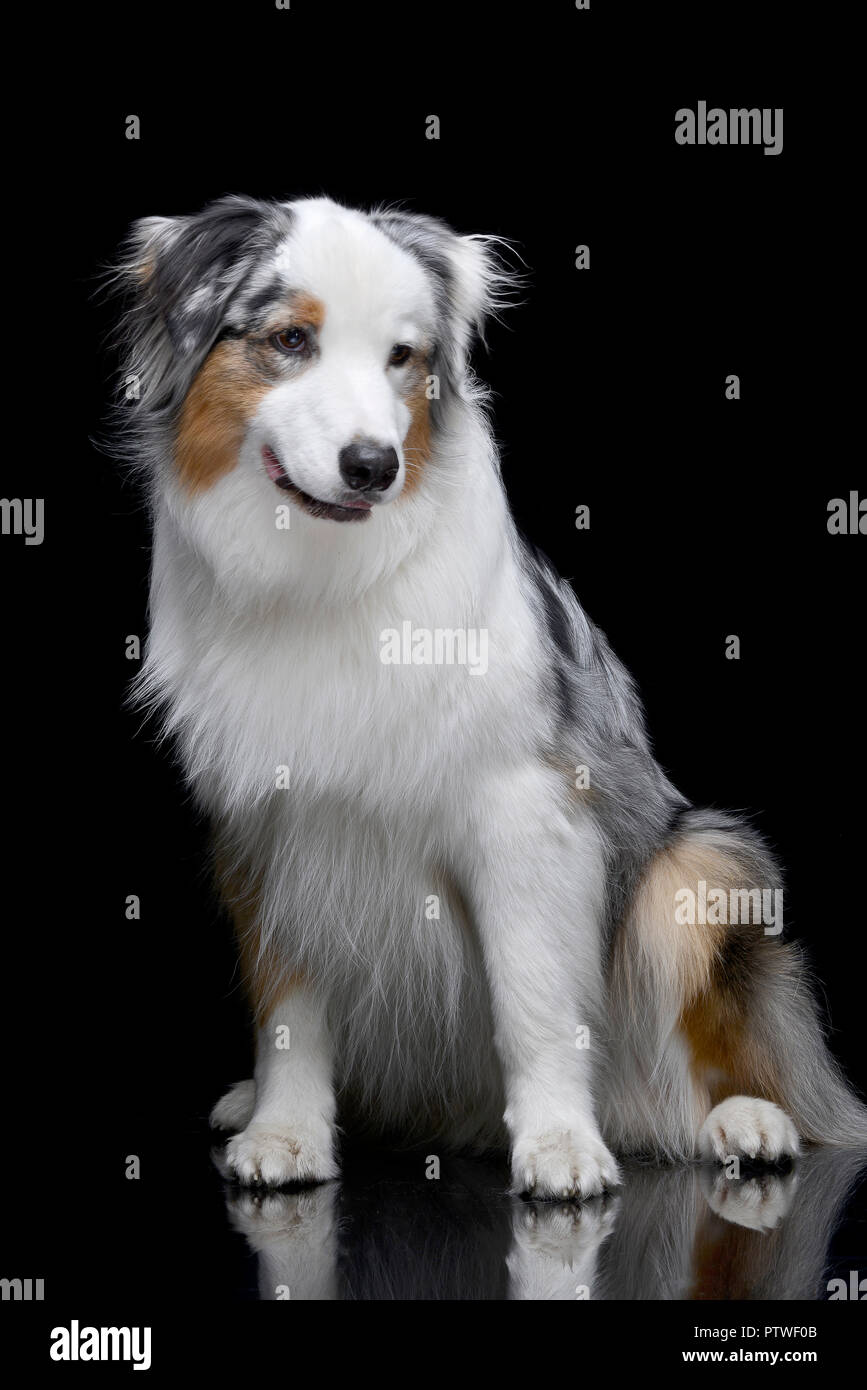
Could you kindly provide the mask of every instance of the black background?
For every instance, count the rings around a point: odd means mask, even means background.
[[[445,5],[410,15],[404,7],[304,5],[128,9],[74,23],[58,44],[58,83],[25,110],[41,135],[9,156],[23,196],[14,215],[16,258],[8,289],[29,307],[14,319],[27,379],[6,410],[26,410],[25,447],[5,455],[3,495],[46,497],[46,538],[41,548],[3,537],[7,844],[4,1018],[8,1113],[15,1130],[1,1157],[11,1190],[33,1175],[51,1185],[38,1222],[27,1202],[13,1212],[10,1262],[108,1296],[120,1261],[127,1290],[164,1288],[177,1249],[195,1248],[194,1284],[209,1298],[243,1283],[210,1228],[220,1200],[208,1171],[204,1117],[227,1083],[250,1073],[251,1054],[232,941],[208,887],[204,832],[168,754],[122,705],[133,667],[124,657],[126,635],[145,633],[149,535],[140,496],[91,441],[101,431],[115,366],[104,344],[114,313],[98,296],[98,276],[136,216],[190,213],[227,191],[279,198],[321,193],[358,206],[397,199],[466,231],[495,232],[514,241],[530,272],[524,299],[476,355],[477,370],[492,386],[506,485],[520,526],[549,554],[641,685],[658,759],[696,803],[750,810],[785,864],[787,933],[806,943],[831,1008],[831,1044],[857,1085],[867,1084],[863,1031],[863,753],[859,594],[865,539],[827,534],[827,504],[861,482],[840,422],[855,378],[840,341],[849,290],[848,187],[833,167],[836,133],[819,119],[812,86],[785,54],[785,28],[760,37],[746,6],[699,31],[689,13],[553,5],[517,10]],[[719,106],[785,107],[784,150],[678,147],[673,113],[702,99]],[[144,1180],[126,1181],[124,1159],[141,1156]],[[125,920],[125,897],[141,895],[141,921]],[[573,268],[577,244],[590,244],[591,270]],[[724,399],[727,374],[740,375],[741,400]],[[124,138],[128,114],[141,116],[141,141]],[[725,660],[726,636],[741,636],[741,660]],[[577,505],[590,505],[591,530],[574,529]],[[424,138],[429,113],[441,117],[441,140]]]

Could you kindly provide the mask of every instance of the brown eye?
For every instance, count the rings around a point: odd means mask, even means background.
[[[411,346],[404,344],[395,344],[391,350],[389,360],[389,365],[401,365],[407,362],[412,354],[412,350]]]
[[[285,354],[296,354],[304,349],[308,340],[304,329],[292,327],[278,332],[273,335],[271,341],[276,348]]]

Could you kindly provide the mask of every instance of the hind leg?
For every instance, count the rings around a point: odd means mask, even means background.
[[[745,1096],[730,1096],[713,1108],[699,1131],[698,1147],[701,1157],[725,1163],[732,1157],[773,1163],[796,1156],[800,1151],[800,1142],[795,1126],[785,1111],[771,1101]]]
[[[791,1117],[799,1094],[798,1075],[828,1081],[822,1037],[803,1031],[809,992],[791,948],[779,942],[780,923],[766,920],[765,906],[779,881],[776,866],[758,836],[729,817],[692,813],[688,825],[649,864],[616,942],[612,984],[613,1022],[616,1032],[630,1034],[629,1045],[619,1047],[623,1109],[632,1116],[632,1132],[625,1135],[626,1145],[663,1151],[671,1157],[738,1158],[775,1162],[799,1152],[799,1132]]]
[[[215,1104],[210,1114],[209,1121],[212,1128],[234,1132],[238,1132],[246,1127],[253,1115],[256,1098],[256,1084],[253,1077],[245,1080],[234,1083],[227,1093]]]

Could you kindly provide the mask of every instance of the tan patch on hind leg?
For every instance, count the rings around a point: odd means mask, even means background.
[[[630,909],[626,931],[619,934],[616,950],[621,957],[621,976],[629,983],[635,970],[634,952],[651,966],[652,971],[676,988],[679,1000],[685,1005],[696,998],[707,985],[719,947],[723,929],[712,925],[694,926],[677,921],[677,894],[687,887],[696,892],[698,883],[709,871],[707,851],[685,839],[658,851],[639,882]]]
[[[730,1095],[757,1095],[783,1105],[773,1058],[767,1046],[758,1046],[751,1028],[752,993],[755,987],[758,952],[773,954],[774,946],[760,935],[761,927],[730,928],[726,923],[678,921],[679,894],[688,889],[697,897],[699,882],[726,892],[743,888],[745,871],[736,856],[699,836],[684,835],[655,855],[636,889],[629,913],[615,941],[612,998],[623,1028],[633,1028],[637,1039],[645,1038],[649,1018],[659,1017],[659,1032],[650,1031],[649,1046],[666,1049],[672,1026],[686,1045],[688,1071],[680,1084],[692,1090],[688,1105],[671,1104],[671,1124],[683,1126],[686,1107],[692,1112],[692,1143],[712,1107]],[[652,1085],[658,1057],[637,1060],[633,1085]],[[654,1101],[663,1117],[670,1099],[664,1089]],[[772,962],[765,953],[761,962],[765,973]]]
[[[760,925],[698,924],[680,929],[697,934],[702,941],[706,964],[701,979],[697,974],[690,980],[691,988],[684,991],[678,1027],[689,1045],[693,1074],[709,1091],[713,1106],[735,1094],[755,1095],[782,1105],[782,1097],[774,1060],[766,1048],[757,1046],[750,1027],[751,998],[756,980],[757,952],[774,949],[761,935]],[[695,841],[683,863],[691,876],[681,884],[695,892],[700,879],[710,888],[723,890],[730,904],[733,894],[744,888],[744,873],[736,857]]]

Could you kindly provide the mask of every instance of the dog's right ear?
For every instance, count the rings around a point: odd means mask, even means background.
[[[133,223],[127,242],[128,256],[124,263],[124,268],[128,275],[143,288],[153,281],[157,261],[168,249],[182,223],[182,219],[155,216],[142,218]]]
[[[126,305],[114,337],[122,363],[121,387],[127,400],[128,383],[134,381],[143,406],[135,414],[139,423],[177,407],[225,326],[231,305],[265,254],[273,250],[291,229],[292,213],[288,206],[232,195],[215,201],[195,215],[175,218],[147,217],[135,222],[126,241],[122,258],[107,280],[108,286],[121,291]]]
[[[288,231],[290,215],[287,209],[247,197],[222,197],[194,216],[177,218],[147,217],[133,224],[121,270],[138,303],[155,326],[161,324],[174,353],[183,358],[199,359],[208,351],[224,323],[227,308],[252,271],[261,253],[276,243],[280,230]]]

